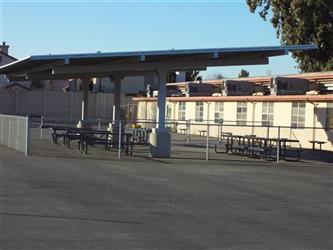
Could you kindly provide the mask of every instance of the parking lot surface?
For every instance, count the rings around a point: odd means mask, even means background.
[[[0,249],[257,249],[332,249],[333,219],[333,186],[332,182],[333,170],[332,165],[321,163],[293,163],[283,162],[277,166],[271,162],[230,159],[209,161],[186,159],[154,159],[134,157],[130,159],[116,160],[91,159],[82,155],[76,158],[36,156],[27,157],[5,148],[0,148]]]

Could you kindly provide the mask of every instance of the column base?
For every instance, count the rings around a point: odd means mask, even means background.
[[[156,158],[170,158],[171,154],[171,136],[168,130],[166,129],[153,129],[149,136],[150,148],[150,156]]]
[[[92,128],[90,124],[88,124],[84,121],[80,120],[82,121],[78,121],[78,123],[76,125],[77,128],[86,129],[91,129]]]

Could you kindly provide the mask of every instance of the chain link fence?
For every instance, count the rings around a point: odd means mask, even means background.
[[[30,147],[29,124],[29,117],[6,115],[0,114],[0,144],[7,147],[23,153],[26,155],[28,155],[30,151]]]
[[[302,157],[307,157],[313,155],[322,149],[326,149],[328,153],[326,157],[332,157],[329,153],[331,144],[328,131],[322,128],[311,127],[295,128],[284,126],[263,126],[261,122],[245,123],[247,122],[205,120],[198,122],[191,120],[180,121],[174,120],[169,120],[164,124],[171,134],[171,151],[172,157],[181,158],[208,159],[231,159],[230,155],[237,156],[237,159],[256,158],[260,158],[277,162],[282,158],[285,160],[298,160]],[[131,122],[138,124],[144,128],[153,128],[157,124],[152,120],[139,120]],[[324,140],[319,138],[327,138]],[[312,151],[316,148],[316,152]]]
[[[206,120],[198,122],[190,120],[184,121],[167,120],[164,126],[171,134],[171,157],[183,159],[218,160],[239,160],[260,159],[278,162],[280,159],[291,160],[297,160],[314,146],[318,150],[322,145],[313,144],[309,141],[316,141],[316,136],[322,138],[326,132],[321,128],[295,128],[279,126],[262,126],[261,122],[248,124],[234,121],[222,121]],[[129,120],[114,123],[108,120],[99,119],[86,121],[83,128],[76,120],[61,120],[50,117],[41,117],[35,119],[31,119],[32,153],[48,155],[48,156],[73,157],[81,154],[106,159],[116,159],[132,157],[150,157],[150,149],[149,134],[157,125],[155,120]],[[54,135],[59,142],[55,144]],[[71,143],[66,142],[67,138]]]

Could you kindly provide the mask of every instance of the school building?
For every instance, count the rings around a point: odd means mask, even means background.
[[[196,134],[207,133],[207,124],[209,124],[209,136],[218,137],[222,126],[222,131],[241,135],[243,134],[261,136],[277,137],[280,129],[280,137],[300,140],[302,148],[322,147],[323,150],[333,151],[333,97],[332,93],[333,79],[333,72],[322,72],[272,77],[263,77],[195,82],[172,83],[168,85],[168,93],[166,109],[166,119],[169,124],[165,124],[172,130],[179,133],[189,128],[189,134]],[[137,103],[137,119],[142,121],[156,121],[156,97],[137,97],[132,99]],[[312,141],[317,141],[314,146]]]

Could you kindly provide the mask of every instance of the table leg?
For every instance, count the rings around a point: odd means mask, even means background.
[[[286,157],[286,142],[284,142],[284,146],[283,147],[284,149],[283,156],[284,161]]]

